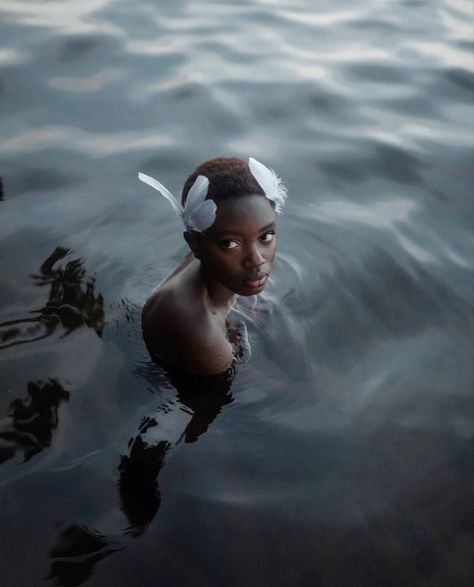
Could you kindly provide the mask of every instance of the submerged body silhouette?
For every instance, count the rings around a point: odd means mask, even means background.
[[[54,580],[58,586],[81,585],[90,577],[96,565],[101,560],[126,547],[129,541],[143,534],[157,515],[162,499],[162,492],[159,481],[160,472],[176,445],[196,442],[205,433],[225,406],[232,402],[231,385],[236,370],[232,367],[224,374],[207,377],[193,377],[177,372],[166,372],[151,364],[140,371],[156,388],[170,382],[177,391],[172,402],[177,410],[185,409],[190,418],[182,431],[173,430],[169,439],[153,439],[153,432],[160,429],[160,417],[169,413],[172,408],[161,406],[152,410],[140,423],[136,435],[129,440],[127,454],[120,455],[117,484],[118,494],[118,506],[125,516],[126,523],[119,532],[112,535],[103,533],[98,529],[77,523],[62,529],[49,552],[50,560],[49,580]]]

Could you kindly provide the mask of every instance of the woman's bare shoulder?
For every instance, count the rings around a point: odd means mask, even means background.
[[[178,292],[172,288],[163,287],[157,290],[147,302],[144,307],[142,315],[142,326],[144,339],[150,353],[157,356],[161,361],[194,374],[209,375],[223,372],[232,364],[234,357],[231,346],[222,330],[205,309],[197,300],[187,300],[185,292]]]
[[[142,311],[142,326],[152,325],[157,321],[166,316],[170,312],[174,313],[180,311],[177,302],[177,292],[168,286],[164,285],[155,290],[145,304]]]

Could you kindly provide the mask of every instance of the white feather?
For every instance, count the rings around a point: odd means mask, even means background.
[[[209,184],[208,178],[202,175],[198,176],[196,180],[189,190],[184,208],[172,194],[159,182],[153,178],[140,172],[137,177],[143,182],[160,192],[171,204],[176,213],[181,217],[185,225],[188,229],[203,232],[215,222],[217,206],[213,200],[206,200]]]
[[[162,194],[171,204],[176,213],[180,216],[183,216],[184,211],[182,206],[166,187],[165,187],[159,182],[153,178],[140,172],[139,171],[138,176],[139,180],[147,184]]]
[[[206,200],[199,204],[191,211],[190,222],[185,224],[188,228],[203,232],[215,222],[217,205],[213,200]]]
[[[250,171],[264,192],[266,197],[275,203],[275,212],[280,213],[287,197],[287,191],[282,181],[273,170],[268,168],[254,158],[250,157],[248,163]]]
[[[209,182],[207,177],[199,175],[191,187],[188,192],[184,209],[184,215],[183,219],[185,224],[188,228],[201,231],[206,229],[214,222],[215,216],[215,209],[211,220],[211,215],[210,217],[212,206],[207,206],[203,208],[203,212],[200,216],[200,220],[196,220],[199,208],[205,203],[208,190]],[[204,228],[197,227],[202,224],[202,214],[204,214],[204,223],[207,223],[206,214],[210,221],[208,225]]]
[[[205,200],[208,190],[209,182],[208,178],[202,175],[199,175],[189,190],[187,196],[185,205],[185,209],[189,207],[191,210],[196,206]]]

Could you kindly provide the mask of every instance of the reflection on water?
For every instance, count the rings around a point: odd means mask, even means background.
[[[74,587],[80,585],[90,577],[96,563],[114,552],[124,548],[108,540],[99,533],[84,526],[72,525],[60,532],[60,533],[54,546],[50,549],[49,554],[51,560],[50,571],[48,579],[54,580],[57,586]]]
[[[78,258],[69,261],[63,266],[54,266],[60,261],[66,258],[71,252],[67,249],[57,247],[54,251],[41,265],[38,273],[30,276],[38,287],[49,287],[48,301],[42,308],[30,312],[33,316],[4,322],[0,324],[0,349],[32,342],[49,336],[59,329],[64,330],[63,337],[84,325],[94,330],[100,338],[104,327],[104,304],[103,295],[95,293],[95,278],[86,276],[83,259]]]
[[[11,402],[8,412],[8,417],[11,421],[9,425],[0,431],[0,439],[6,442],[7,446],[0,446],[0,464],[14,457],[18,451],[23,451],[24,461],[27,461],[40,452],[51,445],[54,430],[58,427],[58,409],[61,404],[69,400],[70,395],[57,380],[50,380],[46,382],[29,382],[27,388],[28,397],[22,400],[16,399]]]
[[[153,520],[161,504],[161,493],[158,478],[167,458],[171,455],[173,448],[181,443],[194,443],[203,435],[225,406],[233,402],[233,397],[230,391],[234,374],[233,368],[221,376],[192,378],[176,373],[169,375],[169,380],[176,389],[176,396],[170,405],[162,405],[143,418],[138,428],[138,434],[130,439],[128,445],[129,451],[127,455],[121,455],[118,470],[119,507],[127,519],[128,525],[114,537],[106,536],[83,525],[75,524],[61,531],[55,544],[50,551],[51,564],[48,579],[54,579],[59,586],[79,585],[88,579],[97,563],[109,555],[126,547],[127,540],[142,535]],[[175,410],[185,411],[190,419],[176,440],[176,429],[166,429],[164,435],[172,433],[173,438],[163,438],[162,423]],[[162,384],[165,379],[164,373],[153,365],[141,365],[141,373],[153,384]]]
[[[130,523],[127,532],[133,536],[138,536],[144,532],[154,517],[161,503],[161,497],[158,485],[157,477],[164,463],[165,456],[171,445],[166,441],[161,441],[154,445],[148,445],[139,434],[135,439],[131,439],[129,446],[130,451],[128,456],[122,456],[119,468],[120,475],[119,484],[119,489],[121,501],[121,508]],[[157,425],[156,420],[147,418],[140,430],[146,432],[148,427]]]
[[[161,501],[157,478],[166,456],[172,445],[168,439],[153,440],[155,430],[160,437],[160,415],[163,416],[163,406],[156,413],[142,419],[139,429],[139,434],[129,441],[129,455],[121,457],[119,487],[122,509],[131,525],[126,531],[135,536],[142,534],[155,516]],[[189,410],[190,419],[176,443],[180,443],[184,439],[184,443],[193,443],[206,431],[224,407],[234,401],[230,391],[233,375],[232,368],[227,375],[192,379],[175,374],[169,378],[177,390],[177,398],[182,409]],[[154,374],[152,368],[149,373]]]

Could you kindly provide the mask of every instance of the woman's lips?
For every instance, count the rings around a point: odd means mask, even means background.
[[[263,287],[269,275],[265,274],[257,274],[259,275],[249,277],[249,278],[243,280],[244,285],[253,289],[259,289]]]

